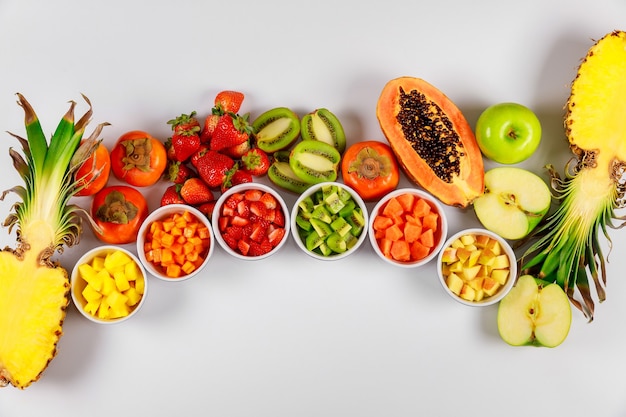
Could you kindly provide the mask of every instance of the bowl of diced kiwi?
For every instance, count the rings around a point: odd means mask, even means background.
[[[337,182],[323,182],[311,186],[299,196],[293,206],[290,219],[292,236],[298,247],[306,254],[316,259],[323,260],[337,260],[342,259],[356,252],[366,239],[369,219],[368,211],[364,202],[357,192],[347,185]]]

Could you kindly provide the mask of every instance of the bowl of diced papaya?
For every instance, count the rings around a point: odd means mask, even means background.
[[[160,207],[151,213],[142,224],[139,231],[137,241],[137,253],[142,264],[150,274],[164,281],[181,281],[189,279],[195,276],[205,267],[211,256],[214,248],[212,227],[208,218],[196,208],[183,204],[171,204]]]
[[[380,258],[393,265],[401,267],[417,267],[427,263],[437,256],[443,245],[447,235],[448,224],[442,205],[430,194],[422,190],[411,188],[400,188],[384,196],[374,207],[370,214],[369,229],[368,233],[373,249]]]
[[[145,300],[147,289],[146,273],[138,258],[131,252],[121,247],[110,245],[106,245],[91,249],[79,258],[71,273],[71,296],[74,304],[82,315],[94,322],[103,324],[118,323],[126,320],[137,313]]]

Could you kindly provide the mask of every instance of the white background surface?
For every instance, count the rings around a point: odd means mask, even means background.
[[[218,249],[204,275],[178,285],[151,280],[147,302],[136,318],[116,326],[95,326],[70,307],[56,358],[39,381],[23,392],[10,387],[0,390],[0,416],[225,416],[394,416],[509,415],[623,416],[626,411],[626,283],[624,279],[626,232],[613,232],[614,250],[610,261],[608,300],[597,307],[595,322],[588,324],[576,309],[569,337],[558,349],[512,348],[499,339],[495,322],[496,308],[472,309],[453,302],[441,288],[432,265],[416,270],[393,268],[376,258],[368,241],[353,258],[323,264],[298,252],[293,240],[276,256],[260,262],[237,262]],[[78,113],[86,110],[79,93],[86,93],[94,105],[94,124],[109,121],[103,135],[109,144],[127,130],[142,129],[166,139],[169,118],[194,110],[205,116],[217,91],[235,88],[247,94],[242,111],[256,115],[272,107],[287,106],[302,114],[321,106],[333,110],[343,122],[351,143],[366,139],[383,139],[374,113],[379,92],[387,81],[403,74],[424,78],[445,92],[461,108],[472,125],[485,106],[502,101],[518,101],[536,110],[546,130],[540,150],[523,165],[543,175],[542,166],[551,161],[560,169],[569,156],[561,128],[563,108],[576,67],[594,40],[615,29],[625,29],[626,4],[623,0],[491,2],[446,1],[430,2],[391,0],[371,2],[265,0],[232,2],[110,0],[105,2],[2,0],[0,4],[0,130],[23,134],[23,116],[13,93],[22,92],[34,107],[50,134],[72,99],[80,102]],[[11,169],[7,148],[18,144],[6,133],[0,144],[2,190],[20,182]],[[478,225],[473,212],[449,208],[450,232]],[[97,243],[87,229],[80,245],[59,258],[69,270],[79,255]],[[154,207],[162,189],[145,190]],[[14,237],[2,229],[0,245],[13,244]],[[0,204],[0,218],[7,216],[11,200]],[[296,196],[285,194],[289,205]]]

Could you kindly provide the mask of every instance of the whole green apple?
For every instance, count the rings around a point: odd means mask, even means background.
[[[496,162],[504,164],[513,164],[521,162],[531,156],[537,148],[541,139],[541,124],[534,112],[524,105],[506,102],[493,105],[484,110],[477,121],[475,132],[477,142],[484,156]]]

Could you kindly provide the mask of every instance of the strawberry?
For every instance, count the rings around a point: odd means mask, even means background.
[[[197,132],[190,130],[180,130],[172,134],[171,141],[171,148],[173,151],[173,158],[175,161],[184,162],[188,160],[200,147],[200,138]]]
[[[249,241],[249,245],[248,256],[259,256],[264,255],[268,253],[273,249],[272,245],[269,241],[269,239],[265,239],[260,243],[253,241]]]
[[[165,179],[172,182],[176,184],[182,184],[189,178],[197,176],[194,170],[189,166],[183,163],[176,161],[171,160],[168,164],[168,168],[165,174]]]
[[[207,203],[214,200],[214,197],[212,192],[206,183],[201,178],[195,177],[186,180],[180,189],[180,195],[187,204],[196,205]]]
[[[223,192],[229,188],[233,186],[238,185],[244,183],[249,183],[253,181],[252,176],[248,173],[240,169],[235,165],[228,173],[226,178],[223,183],[221,187],[221,191]]]
[[[247,171],[254,176],[262,176],[266,174],[270,166],[270,160],[266,152],[258,148],[253,148],[248,151],[242,155],[243,169]]]
[[[171,204],[185,204],[185,202],[180,195],[179,191],[181,187],[180,183],[168,186],[163,194],[160,202],[160,206],[163,206]]]
[[[240,108],[244,98],[244,94],[240,92],[236,91],[229,90],[225,90],[220,92],[216,95],[214,104],[216,108],[221,109],[225,113],[231,112],[236,114]]]
[[[225,154],[231,157],[236,159],[240,159],[243,155],[251,149],[251,140],[247,140],[240,144],[235,146],[222,149],[220,152]]]
[[[229,170],[233,168],[235,162],[232,158],[212,150],[205,151],[195,159],[195,164],[198,174],[206,183],[211,188],[218,188],[222,186],[227,176]]]
[[[210,148],[215,151],[219,151],[223,149],[235,146],[249,140],[252,130],[250,123],[248,121],[248,114],[241,116],[234,113],[226,113],[221,116],[217,123],[210,142]]]
[[[214,208],[216,204],[215,200],[208,202],[199,205],[195,207],[201,212],[210,220],[211,220]]]
[[[192,111],[189,115],[183,114],[174,119],[170,120],[166,123],[171,125],[174,132],[183,131],[192,131],[196,133],[200,133],[200,124],[196,117],[196,112]]]
[[[204,143],[209,143],[211,139],[221,115],[217,113],[212,113],[207,116],[205,120],[204,125],[201,131],[200,136],[201,143],[206,144]]]

